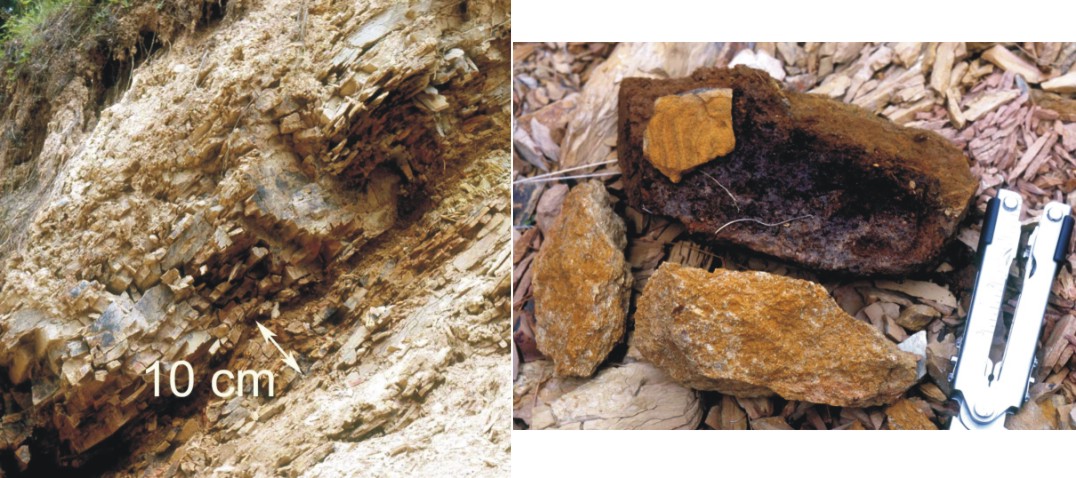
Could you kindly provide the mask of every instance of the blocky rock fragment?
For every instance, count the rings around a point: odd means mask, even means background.
[[[978,185],[961,150],[933,132],[898,126],[865,110],[820,96],[785,91],[763,71],[740,66],[732,69],[699,69],[688,78],[662,79],[624,78],[619,91],[617,151],[629,204],[638,209],[677,218],[694,232],[816,269],[861,274],[902,274],[918,270],[935,260],[965,214]],[[662,118],[655,109],[656,99],[702,89],[732,89],[732,121],[736,147],[729,153],[683,174],[682,180],[670,179],[646,159],[645,137],[652,121]],[[696,127],[681,134],[699,133],[707,129]]]
[[[557,375],[590,376],[624,335],[632,277],[623,252],[626,245],[625,224],[612,210],[609,195],[600,182],[588,182],[572,188],[565,199],[560,215],[555,222],[537,258],[533,279],[533,290],[537,322],[536,339],[539,350],[554,361]]]
[[[869,325],[854,319],[842,310],[820,284],[762,272],[708,271],[665,262],[650,278],[637,306],[633,339],[644,357],[665,370],[677,381],[698,390],[713,390],[739,397],[762,397],[776,394],[787,399],[840,406],[869,406],[892,402],[917,382],[915,355],[904,352]]]

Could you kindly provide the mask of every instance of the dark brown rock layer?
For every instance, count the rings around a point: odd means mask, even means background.
[[[904,274],[933,262],[965,213],[977,185],[963,152],[932,132],[898,126],[857,107],[818,96],[785,91],[763,72],[740,66],[733,69],[700,69],[687,78],[664,80],[626,78],[619,90],[618,156],[623,171],[629,203],[636,208],[677,218],[694,232],[817,269],[862,274]],[[731,88],[733,92],[733,124],[736,140],[734,151],[686,173],[677,185],[647,162],[643,152],[643,138],[657,98],[702,88]],[[749,218],[768,224],[790,221],[779,226],[769,226],[753,221],[728,222]]]

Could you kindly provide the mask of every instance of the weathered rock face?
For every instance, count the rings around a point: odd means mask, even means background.
[[[435,406],[454,409],[493,400],[489,371],[507,363],[508,216],[500,183],[511,163],[502,141],[508,131],[508,25],[503,4],[481,1],[449,12],[433,2],[364,1],[310,6],[298,0],[270,0],[262,2],[189,2],[194,9],[217,9],[210,26],[166,37],[168,44],[115,82],[114,104],[99,104],[89,85],[114,72],[77,72],[38,125],[42,139],[23,164],[52,171],[39,188],[29,178],[19,194],[9,195],[8,154],[0,152],[0,212],[19,201],[20,226],[0,230],[0,471],[12,463],[10,454],[28,444],[38,469],[78,468],[98,444],[118,434],[149,457],[184,445],[161,415],[178,410],[201,417],[220,434],[202,437],[196,449],[215,451],[194,463],[180,463],[182,452],[165,468],[141,474],[169,476],[235,466],[239,475],[297,475],[327,456],[335,439],[353,444],[375,428],[390,435],[420,418],[433,428]],[[291,434],[309,414],[288,417],[299,401],[233,397],[223,412],[200,409],[210,395],[209,378],[216,368],[267,370],[276,375],[277,393],[296,389],[304,407],[323,413],[316,433]],[[146,367],[160,360],[164,377],[179,359],[191,363],[195,381],[190,398],[173,397],[166,383],[158,399]],[[284,367],[274,348],[258,338],[255,319],[274,330],[311,381]],[[342,401],[326,384],[369,383]],[[498,419],[491,435],[490,444],[505,437],[507,425]],[[155,11],[162,2],[133,2],[140,11]],[[457,396],[441,384],[461,385]],[[507,468],[504,450],[493,455]],[[283,450],[294,463],[277,462]],[[255,426],[277,432],[250,433]]]
[[[810,282],[766,273],[718,270],[712,273],[665,262],[650,279],[638,303],[633,339],[643,355],[680,382],[698,390],[714,390],[740,397],[759,397],[777,394],[787,399],[840,406],[866,406],[892,402],[916,382],[916,356],[901,351],[868,324],[857,321],[843,312],[822,286]]]
[[[558,395],[545,395],[532,410],[530,424],[533,429],[650,429],[654,430],[695,429],[702,420],[702,409],[698,393],[675,382],[665,373],[653,365],[645,362],[632,362],[621,366],[604,369],[591,379],[584,381],[573,379],[567,390]],[[534,367],[542,362],[531,362],[527,367]]]
[[[687,78],[663,80],[624,78],[619,91],[618,157],[623,171],[629,203],[634,207],[677,218],[695,232],[817,269],[863,274],[901,274],[917,270],[935,259],[965,213],[977,185],[964,154],[935,133],[897,126],[866,111],[818,96],[785,91],[765,73],[742,66],[731,69],[700,69]],[[676,182],[645,159],[645,138],[652,121],[661,119],[655,107],[656,99],[699,89],[732,89],[732,121],[736,147],[719,159],[701,165]],[[703,126],[682,133],[708,131]],[[762,224],[784,223],[779,228]]]
[[[609,195],[601,183],[593,181],[574,187],[565,198],[562,210],[537,258],[533,278],[533,290],[537,323],[536,339],[539,350],[554,361],[557,375],[590,376],[624,335],[632,278],[623,251],[626,246],[625,226],[623,221],[611,208]]]

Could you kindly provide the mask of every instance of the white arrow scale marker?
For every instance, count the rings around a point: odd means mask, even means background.
[[[297,371],[301,375],[303,374],[297,362],[292,354],[285,352],[277,342],[272,338],[277,335],[271,331],[259,322],[256,323],[262,335],[266,341],[272,343],[280,352],[284,356],[283,360],[285,364]]]

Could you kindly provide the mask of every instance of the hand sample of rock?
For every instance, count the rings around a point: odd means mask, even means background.
[[[732,125],[732,90],[727,88],[697,90],[659,97],[654,102],[654,113],[644,130],[643,153],[645,158],[674,183],[680,182],[682,173],[730,152],[735,146],[735,138]]]
[[[622,219],[612,211],[609,195],[601,183],[592,181],[575,187],[568,194],[536,261],[532,285],[537,323],[536,339],[539,350],[554,361],[556,373],[563,376],[589,377],[624,335],[632,277],[623,252],[626,245],[626,228]]]
[[[839,406],[868,406],[891,402],[917,382],[916,357],[899,349],[868,324],[854,319],[840,308],[823,287],[815,283],[761,272],[716,271],[712,273],[665,262],[651,277],[638,303],[633,339],[643,355],[685,385],[700,390],[713,390],[739,397],[765,397],[775,393],[786,399]]]
[[[701,421],[703,412],[697,392],[677,383],[655,366],[646,362],[634,362],[617,367],[607,368],[574,389],[546,403],[540,403],[532,410],[531,429],[695,429]]]
[[[944,243],[953,236],[977,186],[967,159],[958,148],[932,132],[901,127],[863,109],[815,95],[785,91],[763,72],[742,66],[731,69],[699,69],[687,78],[661,80],[626,77],[620,85],[617,151],[629,202],[635,208],[677,218],[692,231],[816,269],[861,274],[901,274],[917,270],[936,259]],[[704,163],[675,182],[645,159],[645,138],[652,121],[661,118],[655,108],[656,99],[701,89],[732,89],[732,118],[736,147],[718,160]],[[697,126],[680,134],[691,134],[705,129]]]

